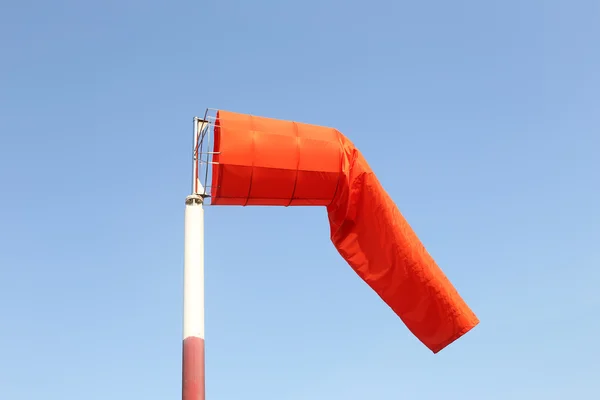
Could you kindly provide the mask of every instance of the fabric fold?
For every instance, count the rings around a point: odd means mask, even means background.
[[[335,198],[327,208],[331,230],[331,240],[340,254],[356,272],[402,320],[411,332],[435,354],[469,331],[480,322],[427,251],[396,205],[384,189],[362,155],[346,137],[339,134],[343,157],[340,184]]]

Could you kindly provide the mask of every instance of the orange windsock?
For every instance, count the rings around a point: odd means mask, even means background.
[[[211,205],[242,205],[287,206],[310,205],[326,206],[329,219],[331,240],[341,255],[355,271],[403,321],[411,332],[433,352],[438,352],[476,326],[479,321],[429,254],[352,142],[335,129],[295,122],[278,120],[223,111],[218,111],[215,126]]]

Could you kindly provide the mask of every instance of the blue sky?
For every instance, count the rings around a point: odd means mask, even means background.
[[[0,2],[0,316],[0,399],[179,399],[181,375],[183,224],[184,197],[189,193],[190,119],[209,107],[334,126],[348,136],[360,149],[426,246],[482,321],[476,329],[440,353],[432,355],[340,258],[329,241],[326,212],[319,208],[207,208],[206,213],[207,399],[347,400],[358,399],[558,399],[598,397],[600,285],[600,156],[600,33],[598,1],[346,1],[137,1],[4,1]]]

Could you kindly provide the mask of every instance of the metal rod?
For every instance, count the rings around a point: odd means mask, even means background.
[[[208,183],[208,179],[209,167],[212,163],[213,162],[209,161],[210,157],[208,155],[206,158],[206,164],[204,180],[204,184],[207,185]],[[207,140],[207,144],[206,151],[211,151],[211,137],[209,129],[209,126],[207,126],[206,129]],[[206,194],[206,189],[203,189],[204,193],[202,194]],[[208,109],[205,114],[205,116],[208,111]]]
[[[198,165],[197,160],[198,154],[197,156],[198,136],[198,117],[193,117],[193,141],[192,162],[193,166],[192,175],[192,182],[191,193],[196,195],[197,191],[197,187]]]

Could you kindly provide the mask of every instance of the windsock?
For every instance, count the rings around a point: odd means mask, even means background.
[[[479,320],[432,258],[377,178],[360,152],[349,139],[333,128],[248,115],[219,110],[215,122],[211,198],[211,205],[262,206],[323,206],[327,209],[331,240],[339,253],[355,271],[400,318],[412,333],[435,354],[465,334],[478,324]]]

